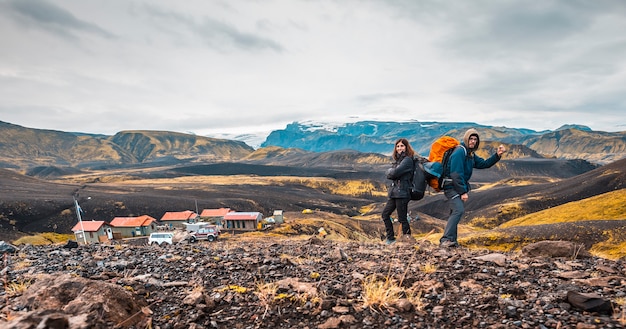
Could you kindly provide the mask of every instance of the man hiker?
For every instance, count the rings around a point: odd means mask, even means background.
[[[476,155],[475,152],[478,148],[480,143],[480,139],[477,131],[473,128],[467,130],[460,145],[456,147],[450,156],[446,172],[442,173],[443,177],[443,191],[450,209],[450,214],[443,235],[440,240],[440,246],[446,248],[458,246],[457,237],[458,232],[457,227],[464,213],[464,203],[468,201],[471,187],[469,181],[472,175],[473,168],[482,169],[489,168],[499,161],[502,155],[506,150],[504,145],[499,145],[497,151],[490,157],[486,160]]]

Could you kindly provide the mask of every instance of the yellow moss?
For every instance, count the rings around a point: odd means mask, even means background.
[[[297,233],[290,224],[283,224],[278,227],[273,229],[272,232],[276,234],[297,234]]]
[[[359,209],[359,213],[362,215],[365,215],[371,212],[375,209],[375,204],[371,204],[369,205],[363,206]]]
[[[476,249],[487,249],[493,251],[507,252],[515,250],[521,247],[525,243],[530,242],[526,238],[517,236],[512,236],[504,233],[491,231],[482,232],[465,235],[459,238],[459,243],[469,248]]]
[[[512,220],[499,226],[503,228],[518,226],[526,226],[580,221],[587,220],[622,220],[626,219],[626,189],[621,189],[615,191],[609,192],[579,201],[572,202],[531,214]]]
[[[612,231],[604,232],[604,235],[608,236],[607,240],[594,244],[589,250],[592,255],[599,257],[613,260],[617,260],[621,258],[626,257],[626,228],[623,228]]]
[[[73,234],[63,234],[48,232],[47,232],[39,234],[43,237],[49,240],[53,243],[57,243],[66,242],[69,240],[75,239],[75,235]]]
[[[26,244],[38,246],[41,245],[47,245],[51,244],[51,241],[42,236],[36,235],[38,236],[30,236],[22,237],[14,241],[13,244],[18,245],[26,245]]]
[[[14,241],[13,240],[13,244],[18,245],[28,244],[33,245],[46,245],[64,242],[75,238],[74,234],[63,234],[48,232],[41,233],[31,236],[22,237]]]
[[[371,181],[355,180],[328,180],[313,179],[309,180],[304,180],[300,182],[306,186],[328,192],[333,194],[355,196],[361,196],[365,195],[370,196],[385,196],[387,192],[382,187],[382,185],[376,186]]]
[[[290,295],[285,293],[281,293],[277,295],[273,298],[276,300],[279,300],[286,299],[290,298]]]
[[[229,286],[222,288],[221,291],[223,291],[230,290],[241,294],[246,293],[248,289],[244,287],[236,285],[229,285]]]
[[[489,229],[493,228],[499,225],[500,224],[497,218],[489,217],[489,218],[481,216],[482,217],[476,217],[472,219],[469,223],[469,225],[480,228]]]

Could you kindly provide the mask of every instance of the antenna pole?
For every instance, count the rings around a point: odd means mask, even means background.
[[[83,224],[80,212],[81,212],[81,209],[75,196],[73,196],[74,201],[76,210],[77,217],[80,224],[81,229],[83,237],[84,242],[85,246],[87,244],[86,235]]]

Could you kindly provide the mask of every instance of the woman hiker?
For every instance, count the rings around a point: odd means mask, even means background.
[[[411,179],[413,168],[413,158],[415,154],[407,139],[401,138],[395,142],[392,156],[394,161],[391,168],[387,169],[387,178],[393,182],[388,190],[388,200],[382,212],[382,219],[384,223],[386,231],[386,244],[390,245],[396,242],[391,215],[395,209],[399,222],[401,223],[403,235],[410,236],[411,230],[407,217],[408,204],[410,200]]]

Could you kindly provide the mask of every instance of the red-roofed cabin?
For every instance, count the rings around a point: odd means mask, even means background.
[[[204,209],[201,213],[199,217],[203,220],[211,223],[215,223],[217,225],[221,227],[223,227],[224,220],[224,216],[229,213],[234,211],[229,208],[218,208],[216,209]]]
[[[75,236],[77,243],[83,243],[107,242],[113,239],[112,227],[104,221],[80,221],[71,229]]]
[[[224,228],[229,230],[240,231],[253,231],[258,229],[258,223],[262,221],[263,217],[260,212],[230,212],[224,215]]]
[[[198,218],[198,214],[192,211],[186,210],[187,211],[175,212],[166,212],[162,217],[160,221],[162,225],[166,225],[170,227],[180,228],[184,228],[184,223],[192,223],[196,222]]]
[[[115,217],[110,223],[113,228],[114,234],[118,233],[121,238],[124,238],[140,236],[149,236],[152,232],[156,232],[157,228],[156,219],[147,215],[143,215],[138,217]]]

